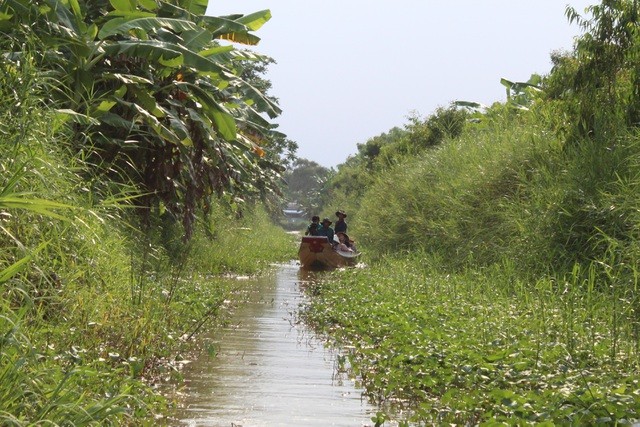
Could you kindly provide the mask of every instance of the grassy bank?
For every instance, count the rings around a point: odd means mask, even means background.
[[[290,239],[282,230],[270,225],[266,214],[256,211],[242,220],[225,219],[225,227],[214,237],[201,237],[182,247],[182,255],[175,259],[164,246],[135,233],[123,224],[115,228],[113,220],[102,223],[87,213],[61,225],[59,230],[47,232],[44,241],[23,241],[13,249],[28,254],[24,264],[5,255],[5,277],[0,322],[4,334],[0,354],[2,377],[0,384],[0,417],[3,425],[30,425],[39,419],[62,425],[153,425],[153,417],[164,412],[165,401],[155,390],[155,385],[178,374],[179,362],[194,349],[199,334],[216,325],[223,302],[237,290],[218,277],[230,274],[256,274],[268,267],[267,263],[291,259],[293,246]],[[42,225],[36,214],[28,219],[16,216],[12,224],[4,223],[4,231],[15,233],[16,229]]]
[[[154,389],[154,385],[177,374],[180,362],[193,348],[199,335],[218,321],[220,308],[236,289],[228,287],[230,282],[216,279],[223,274],[255,274],[268,267],[265,263],[291,259],[292,247],[289,237],[279,229],[270,226],[264,214],[254,213],[244,221],[224,221],[231,228],[221,231],[217,239],[198,239],[184,248],[184,255],[178,260],[172,259],[162,245],[148,244],[145,251],[138,251],[141,245],[111,223],[80,226],[80,230],[70,231],[79,219],[64,227],[59,236],[48,236],[48,244],[4,284],[1,324],[4,337],[0,353],[3,370],[0,385],[0,410],[3,425],[29,425],[38,420],[71,425],[153,425],[153,417],[164,412],[164,400]],[[28,254],[39,250],[26,243],[22,250]],[[229,252],[228,241],[233,241],[233,256]],[[19,219],[15,226],[27,226]],[[249,233],[247,221],[255,228]],[[38,224],[37,218],[31,218],[32,224]],[[243,228],[240,235],[233,228]]]
[[[640,418],[638,355],[638,334],[637,301],[613,282],[609,292],[599,291],[596,268],[586,272],[576,271],[567,276],[541,279],[534,283],[517,279],[512,265],[499,265],[483,270],[472,270],[446,275],[422,253],[398,259],[387,259],[368,268],[340,272],[314,289],[315,299],[306,314],[308,320],[346,349],[349,365],[361,379],[368,397],[382,406],[385,414],[378,419],[392,418],[412,425],[455,424],[533,424],[544,423],[584,425],[602,423],[628,423]]]
[[[185,244],[179,222],[155,215],[147,229],[139,225],[137,212],[129,203],[134,192],[130,186],[87,174],[83,157],[68,153],[68,127],[63,126],[59,116],[39,102],[47,96],[46,80],[40,78],[27,60],[21,67],[4,67],[0,79],[0,102],[17,106],[0,111],[0,247],[0,424],[5,426],[48,425],[154,425],[154,416],[164,411],[166,403],[153,386],[176,373],[180,359],[193,349],[196,336],[217,321],[220,306],[233,290],[215,278],[229,274],[257,274],[272,262],[291,259],[294,250],[289,236],[271,223],[260,204],[245,209],[242,218],[222,204],[215,206],[207,217],[199,216],[196,236]]]
[[[368,396],[383,407],[375,422],[391,417],[410,425],[456,424],[513,425],[545,423],[578,425],[632,423],[640,419],[639,351],[640,347],[640,294],[638,290],[640,149],[637,132],[620,130],[615,139],[567,141],[545,127],[544,117],[535,113],[515,114],[504,106],[494,106],[481,123],[468,126],[459,138],[452,138],[381,172],[361,198],[356,216],[368,220],[350,224],[370,267],[333,274],[313,289],[314,297],[305,315],[315,327],[347,350],[349,364],[362,380]]]

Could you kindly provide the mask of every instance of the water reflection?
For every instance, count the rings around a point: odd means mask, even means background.
[[[195,426],[360,426],[372,424],[370,420],[376,409],[368,405],[351,381],[336,376],[336,355],[311,336],[302,325],[295,323],[295,312],[304,299],[299,287],[316,280],[322,272],[301,271],[295,263],[278,267],[275,276],[257,279],[254,290],[233,315],[229,326],[210,337],[217,357],[204,355],[185,370],[185,407],[176,415],[180,425]]]

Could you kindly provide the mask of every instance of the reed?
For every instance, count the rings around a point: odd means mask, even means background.
[[[498,106],[481,126],[467,128],[464,134],[386,171],[365,193],[357,215],[369,218],[357,232],[370,267],[337,273],[313,289],[315,297],[304,316],[320,331],[348,349],[348,358],[371,400],[381,405],[384,416],[408,424],[557,423],[563,424],[628,423],[640,417],[640,401],[637,396],[639,352],[638,296],[638,184],[640,151],[637,132],[620,133],[605,145],[586,140],[566,145],[546,129],[538,114],[515,116]]]
[[[125,181],[86,180],[86,158],[69,154],[69,132],[60,116],[40,102],[49,95],[46,81],[29,58],[28,45],[20,68],[0,61],[0,102],[11,107],[0,110],[0,295],[0,424],[13,426],[44,425],[153,425],[153,418],[167,409],[167,401],[150,385],[179,374],[179,359],[195,349],[193,338],[220,319],[221,304],[237,290],[218,278],[224,273],[254,274],[268,267],[267,261],[287,261],[293,251],[291,239],[280,229],[270,225],[260,206],[246,210],[244,219],[238,219],[221,204],[214,215],[200,221],[198,237],[185,244],[175,223],[145,229],[139,225],[132,202],[137,195]],[[154,224],[162,225],[161,218],[153,218]]]

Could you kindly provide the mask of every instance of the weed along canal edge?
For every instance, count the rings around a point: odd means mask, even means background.
[[[171,425],[192,426],[290,426],[295,425],[316,426],[360,426],[373,425],[371,420],[377,409],[370,405],[352,380],[338,368],[340,356],[336,351],[328,348],[301,322],[297,322],[297,313],[306,298],[301,289],[323,273],[301,270],[298,263],[292,263],[277,266],[269,275],[249,280],[247,298],[240,302],[223,327],[202,337],[206,351],[185,367],[183,373],[183,383],[179,398],[180,405],[172,418]]]

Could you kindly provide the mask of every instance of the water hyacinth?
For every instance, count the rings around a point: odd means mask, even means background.
[[[313,301],[303,314],[308,321],[346,350],[353,373],[360,378],[369,398],[384,408],[390,419],[419,425],[437,423],[473,424],[494,421],[512,422],[597,423],[605,420],[630,421],[640,418],[640,376],[635,367],[637,338],[632,324],[617,325],[617,343],[614,339],[611,321],[620,309],[628,313],[629,305],[615,304],[604,295],[586,295],[567,287],[557,288],[550,280],[531,287],[511,279],[498,268],[481,275],[474,273],[443,274],[435,268],[415,263],[416,259],[427,260],[427,256],[410,258],[389,259],[369,269],[346,271],[330,276],[315,288]],[[575,283],[577,278],[567,276],[566,283]]]

